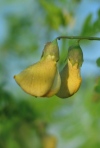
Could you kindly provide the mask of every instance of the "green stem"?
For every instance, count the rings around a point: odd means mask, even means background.
[[[100,41],[100,37],[89,37],[85,36],[87,37],[83,36],[85,37],[81,36],[59,36],[55,39],[61,40],[59,39],[76,39],[83,40],[81,39],[91,40],[95,40]]]

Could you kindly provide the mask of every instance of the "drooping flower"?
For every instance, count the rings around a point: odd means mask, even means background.
[[[56,94],[60,88],[60,86],[61,82],[59,73],[57,67],[57,62],[59,59],[59,50],[56,38],[54,41],[50,42],[47,43],[44,48],[42,54],[40,61],[30,66],[18,74],[14,76],[15,79],[19,86],[27,93],[33,96],[40,97],[48,97],[52,96]]]

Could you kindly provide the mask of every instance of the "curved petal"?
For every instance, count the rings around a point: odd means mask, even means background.
[[[67,98],[71,96],[77,92],[80,86],[82,80],[80,74],[80,68],[79,70],[76,63],[74,66],[69,62],[71,61],[68,61],[68,65],[67,63],[63,69],[60,74],[61,78],[61,85],[60,89],[56,95],[61,98]]]
[[[53,59],[52,61],[52,57],[49,56],[49,58],[43,59],[42,59],[38,62],[27,68],[17,75],[14,76],[14,77],[16,81],[24,91],[31,95],[36,96],[44,96],[50,89],[51,88],[55,78],[55,73],[56,75],[57,69],[56,63]]]

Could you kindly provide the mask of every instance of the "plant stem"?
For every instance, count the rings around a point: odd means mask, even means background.
[[[95,40],[100,41],[100,37],[91,37],[85,36],[87,37],[83,36],[59,36],[55,39],[61,40],[59,39],[76,39],[83,40],[81,39],[91,40]]]

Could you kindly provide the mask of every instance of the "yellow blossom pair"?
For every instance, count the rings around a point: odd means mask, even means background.
[[[60,74],[59,73],[57,66],[57,63],[59,59],[59,48],[57,43],[57,39],[53,40],[55,41],[49,42],[47,43],[44,48],[43,51],[40,61],[30,66],[17,75],[14,76],[14,77],[16,81],[24,91],[33,96],[40,97],[50,97],[54,95],[56,95],[61,98],[65,98],[69,97],[75,93],[78,90],[81,83],[80,68],[82,64],[83,60],[83,54],[81,49],[79,45],[74,46],[70,47],[68,51],[67,62]]]

